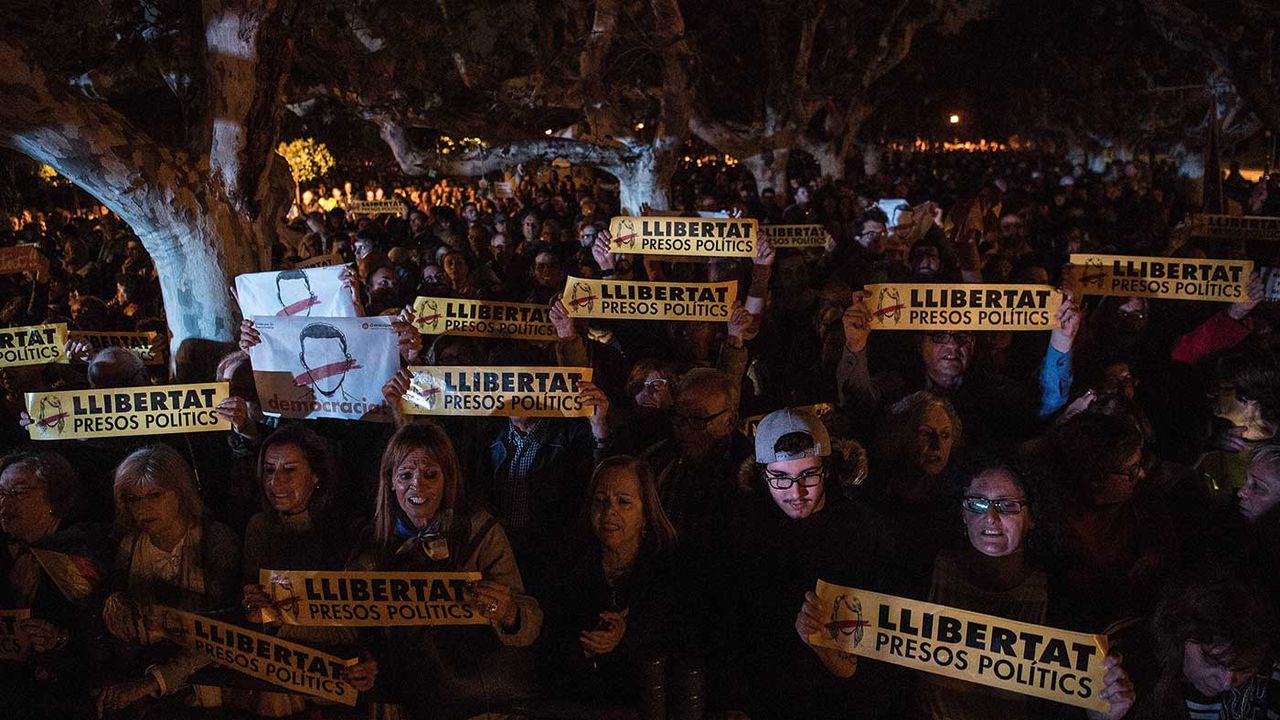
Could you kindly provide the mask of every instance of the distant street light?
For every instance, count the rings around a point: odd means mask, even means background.
[[[949,123],[954,125],[955,124],[959,124],[960,120],[960,115],[952,113],[949,117]]]

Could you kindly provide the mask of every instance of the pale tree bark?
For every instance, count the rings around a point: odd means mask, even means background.
[[[205,8],[209,105],[206,149],[199,151],[162,146],[105,103],[95,103],[72,91],[64,80],[47,73],[28,48],[12,40],[0,40],[0,122],[0,143],[49,165],[101,201],[133,229],[156,263],[172,338],[171,345],[180,379],[186,374],[186,362],[203,341],[234,341],[238,322],[228,287],[235,275],[265,268],[291,192],[287,166],[274,152],[280,111],[279,92],[287,59],[287,42],[274,35],[281,29],[281,2],[237,2],[208,2]]]

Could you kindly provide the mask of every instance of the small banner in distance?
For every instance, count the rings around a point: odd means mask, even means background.
[[[760,232],[768,239],[775,249],[792,248],[811,248],[820,249],[825,248],[831,236],[824,226],[820,224],[798,224],[794,225],[760,225]]]
[[[108,347],[120,347],[130,351],[147,365],[159,365],[164,363],[164,353],[157,351],[158,334],[154,332],[105,332],[70,330],[68,334],[68,340],[79,340],[88,343],[94,354]],[[65,359],[61,362],[70,362]]]

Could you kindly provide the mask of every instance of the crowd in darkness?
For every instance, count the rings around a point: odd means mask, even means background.
[[[672,205],[783,224],[822,223],[832,238],[823,249],[774,249],[765,241],[754,258],[677,263],[610,252],[609,218],[619,212],[617,192],[590,175],[548,173],[502,186],[466,184],[308,189],[273,254],[277,269],[329,257],[352,268],[349,290],[364,315],[394,315],[402,365],[593,367],[595,380],[582,388],[591,418],[405,418],[389,423],[279,419],[261,411],[248,350],[261,339],[251,320],[194,381],[225,380],[232,393],[217,409],[230,432],[30,442],[24,392],[169,383],[168,369],[125,349],[68,344],[70,363],[0,369],[0,608],[30,608],[25,659],[0,662],[0,704],[4,717],[649,718],[1041,718],[1085,716],[1080,709],[809,645],[826,620],[814,590],[817,579],[1041,625],[1108,635],[1103,718],[1280,718],[1280,305],[1268,299],[1269,274],[1258,270],[1238,303],[1065,295],[1057,330],[1038,332],[872,332],[862,289],[874,282],[1058,284],[1074,252],[1253,260],[1258,269],[1280,266],[1275,242],[1199,239],[1187,228],[1200,200],[1171,164],[1117,161],[1093,170],[1037,153],[896,153],[875,176],[758,189],[741,168],[707,165],[679,177]],[[156,332],[155,351],[168,357],[168,331],[157,271],[141,242],[109,211],[27,211],[0,230],[0,247],[33,243],[48,260],[47,271],[0,275],[0,325],[68,324],[72,329]],[[266,623],[260,569],[481,572],[467,596],[489,624],[463,627],[319,628]],[[354,659],[343,675],[361,694],[354,710],[254,682],[170,641],[153,614],[158,605],[200,612]],[[558,299],[569,277],[738,283],[740,300],[726,323],[571,319]],[[408,318],[415,296],[547,304],[557,338],[543,342],[418,335]],[[1228,204],[1246,214],[1280,216],[1280,174],[1251,183],[1234,170],[1222,182]],[[399,213],[353,214],[355,200],[399,200]],[[394,408],[409,384],[403,370],[382,388]],[[73,569],[50,569],[41,550],[73,557]]]

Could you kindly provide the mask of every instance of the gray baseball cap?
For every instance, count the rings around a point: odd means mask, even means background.
[[[786,408],[766,415],[757,426],[755,438],[755,462],[763,464],[782,462],[811,457],[825,457],[831,454],[831,444],[828,432],[821,420],[814,412],[805,408]],[[776,450],[776,445],[781,438],[792,433],[806,433],[814,440],[812,446],[793,452],[781,452]]]

